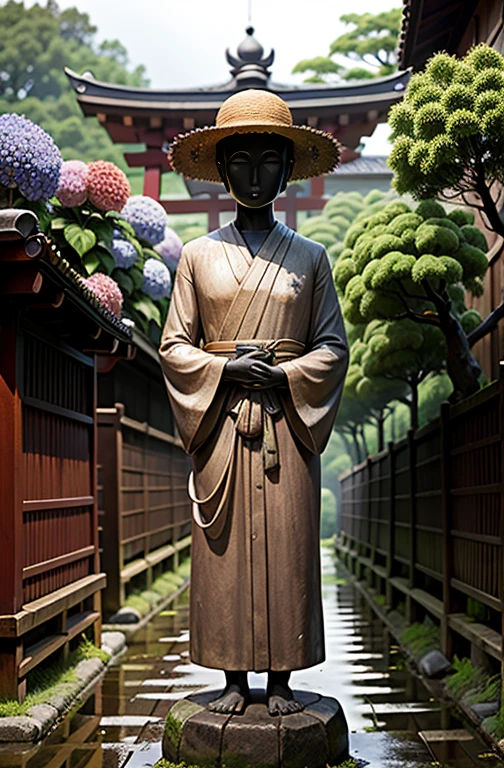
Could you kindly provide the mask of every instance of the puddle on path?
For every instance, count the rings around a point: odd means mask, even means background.
[[[446,703],[433,700],[421,682],[408,672],[392,639],[361,596],[345,579],[329,552],[323,551],[323,596],[326,631],[327,661],[322,665],[292,674],[293,688],[318,692],[338,698],[344,708],[351,733],[351,753],[362,767],[379,768],[504,768],[504,763],[494,756],[469,725],[458,717]],[[188,659],[188,606],[185,594],[172,611],[164,612],[130,639],[127,651],[118,665],[110,669],[86,702],[40,745],[22,747],[17,752],[0,746],[0,768],[150,768],[161,756],[161,743],[164,718],[175,701],[194,690],[221,687],[223,673],[194,666]],[[250,674],[249,680],[253,687],[265,686],[265,675]]]

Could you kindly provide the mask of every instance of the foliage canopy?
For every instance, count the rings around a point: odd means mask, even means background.
[[[391,108],[389,118],[394,145],[388,161],[395,174],[394,185],[399,194],[410,193],[419,200],[440,196],[449,199],[461,196],[469,205],[479,208],[485,215],[489,226],[502,236],[504,229],[491,193],[494,183],[504,183],[504,145],[502,138],[504,127],[504,58],[498,51],[482,43],[471,49],[462,60],[443,52],[433,56],[423,71],[412,75],[405,92],[404,100]],[[480,246],[466,237],[467,247]],[[466,248],[468,260],[475,258],[474,253]],[[470,194],[476,194],[480,204],[469,199]]]
[[[97,79],[125,85],[138,86],[148,85],[143,65],[130,71],[127,52],[119,40],[96,41],[97,28],[91,24],[88,14],[80,12],[74,7],[63,10],[52,0],[44,6],[36,4],[27,9],[22,1],[10,0],[0,7],[0,112],[15,112],[25,115],[45,129],[60,147],[64,159],[80,159],[86,161],[100,159],[112,161],[124,169],[125,164],[121,147],[113,144],[95,118],[84,118],[62,68],[67,66],[78,72],[91,71]]]
[[[351,80],[369,79],[390,74],[397,68],[397,60],[396,51],[402,13],[400,7],[379,13],[346,13],[339,19],[351,28],[335,39],[331,45],[327,56],[318,56],[311,59],[303,59],[294,66],[293,73],[312,73],[305,82],[325,82],[336,79]],[[335,55],[343,56],[356,66],[345,66],[331,58]]]

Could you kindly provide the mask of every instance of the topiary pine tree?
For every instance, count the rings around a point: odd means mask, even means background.
[[[345,248],[344,240],[348,228],[361,216],[366,216],[384,206],[384,200],[390,200],[390,193],[385,194],[379,190],[372,190],[364,197],[358,192],[339,192],[327,201],[320,215],[310,217],[304,220],[299,228],[299,233],[322,244],[327,250],[330,259],[333,264],[340,256]]]
[[[355,222],[347,231],[344,249],[334,268],[335,284],[342,298],[342,311],[347,321],[354,324],[366,323],[372,320],[410,320],[421,325],[439,328],[446,338],[446,367],[455,389],[461,396],[468,396],[479,388],[480,367],[472,355],[462,322],[466,322],[463,287],[477,295],[482,292],[482,280],[488,267],[485,251],[487,247],[485,237],[472,223],[472,215],[460,210],[447,214],[437,201],[425,200],[413,211],[402,201],[392,201],[376,213]],[[472,324],[480,318],[471,314]]]
[[[362,405],[367,415],[367,423],[376,425],[378,438],[377,442],[379,451],[384,450],[384,423],[386,418],[391,412],[391,401],[402,400],[406,397],[407,389],[404,382],[397,377],[387,376],[364,370],[364,361],[368,358],[370,350],[369,343],[370,337],[369,332],[370,326],[382,325],[380,321],[374,321],[363,328],[362,336],[353,343],[350,348],[350,362],[353,367],[353,376],[350,384],[355,388],[352,394]]]
[[[462,198],[466,204],[479,210],[488,228],[504,237],[504,223],[499,214],[499,204],[493,192],[494,184],[503,185],[504,178],[504,56],[492,47],[482,43],[472,48],[461,60],[442,52],[433,56],[423,71],[413,75],[408,84],[403,101],[393,106],[389,115],[394,145],[388,161],[395,174],[394,185],[399,194],[410,193],[417,199],[440,197],[447,199]],[[470,347],[493,329],[504,316],[504,300],[469,337]]]
[[[407,319],[383,323],[379,320],[371,321],[366,328],[363,339],[365,350],[361,359],[362,370],[365,377],[364,382],[369,380],[371,387],[376,380],[380,382],[384,380],[397,387],[397,382],[403,382],[409,391],[407,396],[400,392],[395,397],[410,408],[411,427],[416,430],[419,425],[419,384],[432,373],[439,373],[443,370],[447,354],[445,338],[440,329],[429,325],[421,325]]]
[[[368,414],[363,403],[356,394],[356,387],[362,378],[362,371],[359,364],[350,363],[345,380],[342,396],[335,423],[335,429],[342,437],[347,445],[347,439],[351,440],[351,447],[350,451],[353,464],[359,464],[368,453],[363,432],[363,426],[368,420]]]
[[[454,195],[461,196],[468,205],[475,206],[469,195],[476,194],[482,205],[476,206],[486,215],[490,228],[504,236],[504,224],[501,220],[490,190],[494,182],[504,183],[504,145],[502,141],[504,126],[504,58],[498,51],[482,43],[473,48],[460,60],[443,52],[433,56],[423,71],[412,76],[406,89],[403,101],[393,106],[389,114],[389,123],[392,127],[394,144],[388,163],[395,173],[394,185],[399,194],[410,193],[419,199],[442,196],[452,200]]]

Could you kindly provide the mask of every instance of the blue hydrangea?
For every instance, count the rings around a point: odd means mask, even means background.
[[[21,195],[29,201],[47,200],[54,195],[58,187],[62,157],[60,152],[50,135],[39,126],[23,116],[12,113],[0,114],[0,185],[9,188],[18,188]]]
[[[166,213],[160,203],[149,197],[141,195],[136,195],[129,198],[121,213],[124,218],[131,224],[137,236],[152,245],[158,244],[164,239],[166,226]]]
[[[145,263],[143,271],[144,281],[142,289],[144,293],[154,300],[158,300],[169,296],[171,292],[171,276],[169,271],[165,264],[154,258],[148,258]]]
[[[172,271],[176,270],[181,255],[183,244],[180,238],[174,230],[167,226],[165,232],[165,236],[162,242],[155,246],[155,250],[162,258],[164,262]]]
[[[131,268],[136,261],[137,261],[138,255],[137,251],[131,242],[123,238],[119,230],[114,230],[111,248],[111,254],[114,260],[116,267],[127,269]]]

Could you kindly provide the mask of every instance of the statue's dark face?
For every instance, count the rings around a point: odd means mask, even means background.
[[[260,208],[273,202],[286,187],[293,165],[291,144],[286,138],[275,134],[253,133],[249,134],[235,134],[219,142],[217,150],[217,164],[222,180],[231,196],[241,205],[248,208]]]

